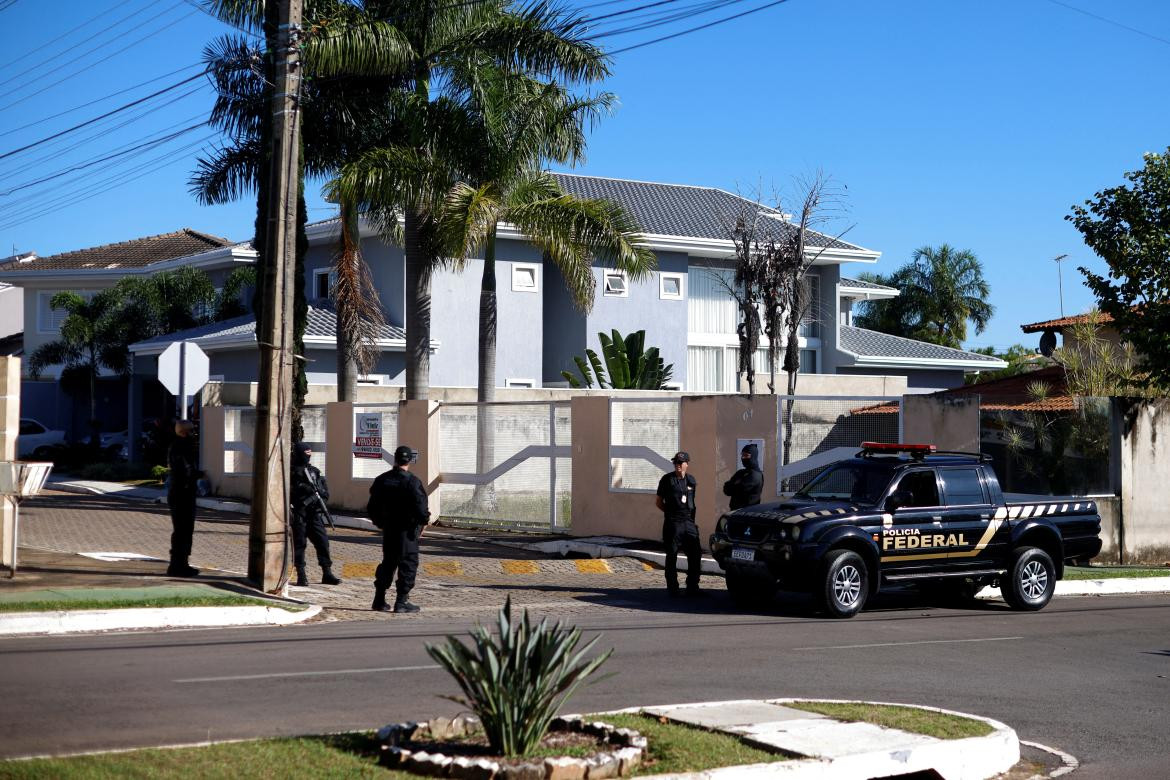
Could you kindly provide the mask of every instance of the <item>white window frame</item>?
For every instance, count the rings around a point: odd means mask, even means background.
[[[540,292],[540,265],[535,263],[517,263],[512,263],[511,282],[511,291],[518,292],[536,293]],[[531,286],[520,283],[525,276],[518,271],[531,271],[532,275],[532,284]]]
[[[313,270],[313,300],[332,300],[331,294],[337,279],[336,272],[332,269],[327,267],[325,268],[318,268]],[[322,276],[327,276],[328,292],[326,296],[322,297],[317,294],[319,289],[319,278]]]
[[[504,384],[505,388],[530,389],[534,389],[536,385],[534,380],[529,378],[506,378]]]
[[[607,269],[603,271],[603,296],[608,297],[616,297],[629,298],[629,280],[626,272],[618,269]],[[620,279],[622,286],[620,290],[610,291],[609,281],[611,277]]]
[[[37,332],[41,334],[59,334],[61,325],[68,314],[65,310],[57,311],[51,308],[50,303],[52,297],[64,290],[37,290]],[[72,290],[87,301],[93,298],[98,292],[91,290]],[[46,318],[51,325],[48,329],[43,326]],[[60,317],[59,321],[53,326],[53,317]]]
[[[686,274],[677,272],[660,272],[659,276],[660,282],[660,300],[684,300],[685,296],[685,280]],[[673,279],[677,281],[678,285],[678,290],[677,294],[668,293],[666,289],[666,280]]]

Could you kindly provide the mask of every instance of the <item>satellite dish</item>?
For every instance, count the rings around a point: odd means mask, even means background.
[[[1040,339],[1039,348],[1040,353],[1046,357],[1051,357],[1056,349],[1057,341],[1055,332],[1051,330],[1046,330],[1042,335]]]

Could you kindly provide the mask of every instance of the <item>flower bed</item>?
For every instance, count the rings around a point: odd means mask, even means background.
[[[472,715],[450,719],[440,718],[425,722],[410,722],[387,725],[377,733],[381,748],[380,762],[385,766],[409,771],[420,775],[462,778],[469,780],[592,780],[627,776],[645,759],[647,740],[636,731],[578,717],[556,718],[552,721],[548,735],[551,744],[568,743],[578,745],[593,743],[598,751],[585,757],[564,756],[550,757],[514,758],[486,755],[486,744],[477,744],[473,739],[481,732],[479,720]]]

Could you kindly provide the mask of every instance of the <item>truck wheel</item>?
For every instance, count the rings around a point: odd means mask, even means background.
[[[1021,547],[1014,551],[1012,564],[1006,577],[1002,583],[1002,592],[1006,601],[1013,609],[1031,611],[1041,610],[1049,602],[1054,592],[1056,581],[1055,568],[1050,556],[1041,549],[1033,547]]]
[[[822,606],[832,618],[849,618],[860,612],[867,598],[869,587],[869,576],[865,562],[858,553],[848,550],[833,550],[826,557],[824,567],[824,575],[819,595]]]
[[[769,587],[769,581],[751,577],[729,570],[726,574],[726,584],[729,595],[737,606],[746,607],[759,606],[767,604],[776,591],[774,582]]]

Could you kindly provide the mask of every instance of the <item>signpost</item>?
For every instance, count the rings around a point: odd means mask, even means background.
[[[209,358],[197,345],[191,342],[183,341],[171,343],[158,359],[158,378],[167,390],[177,397],[180,419],[184,420],[188,419],[188,396],[198,392],[209,380]]]
[[[353,457],[371,459],[382,459],[382,416],[380,411],[371,413],[355,413],[355,435],[353,449]]]

